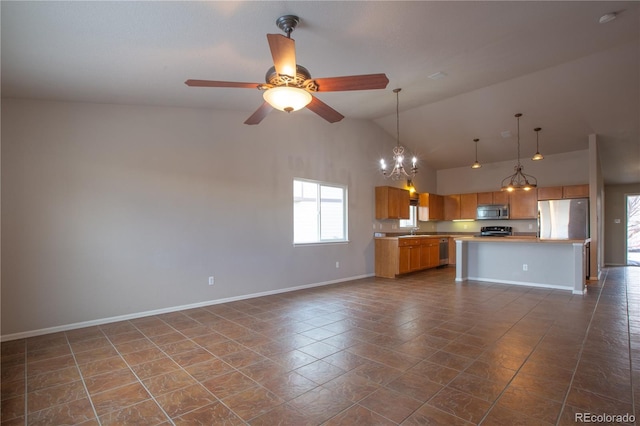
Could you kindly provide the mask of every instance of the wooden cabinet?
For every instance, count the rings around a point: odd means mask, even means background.
[[[477,212],[477,207],[478,203],[477,198],[477,193],[469,193],[465,194],[455,194],[444,196],[444,220],[450,220],[471,219],[475,220]]]
[[[425,269],[432,268],[439,266],[439,239],[435,238],[426,238],[422,239],[421,248],[421,269]]]
[[[477,205],[488,204],[494,204],[505,205],[509,204],[509,193],[501,191],[494,192],[482,192],[477,194]]]
[[[589,198],[589,184],[583,185],[558,186],[538,188],[538,200],[570,199],[571,198]]]
[[[538,198],[536,188],[529,191],[514,191],[509,194],[509,207],[510,205],[509,219],[537,219],[537,202]]]
[[[432,238],[409,237],[405,238],[377,238],[375,241],[375,275],[381,277],[393,278],[398,275],[439,266],[439,238]]]
[[[538,188],[537,193],[537,200],[545,200],[562,199],[563,186],[556,186],[554,187],[546,187]]]
[[[375,188],[375,216],[377,220],[388,219],[409,219],[410,215],[410,196],[409,191],[400,188],[384,186]]]
[[[444,196],[444,220],[456,220],[460,218],[460,194],[453,194]]]
[[[398,240],[399,253],[398,274],[402,274],[419,270],[421,269],[421,240],[418,238],[404,238]]]
[[[564,186],[562,187],[563,191],[563,198],[589,198],[589,187],[588,183],[583,185],[578,185]]]
[[[456,246],[455,241],[453,237],[449,237],[448,242],[448,264],[451,265],[455,265],[456,263]]]
[[[418,220],[422,221],[439,220],[444,220],[444,198],[438,194],[421,193],[419,195],[418,216]]]
[[[469,219],[476,220],[478,202],[477,201],[477,193],[469,193],[465,194],[460,194],[460,215],[459,219]]]

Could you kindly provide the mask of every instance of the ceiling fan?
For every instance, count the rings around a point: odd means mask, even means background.
[[[332,123],[342,120],[344,116],[311,94],[317,92],[381,89],[385,89],[389,81],[384,73],[312,79],[308,70],[302,66],[296,63],[295,50],[295,41],[291,37],[291,33],[299,22],[299,17],[291,15],[286,15],[276,19],[276,24],[287,35],[275,34],[266,34],[274,64],[266,73],[266,83],[253,83],[188,79],[185,83],[189,87],[257,88],[263,92],[264,103],[243,123],[251,125],[260,123],[273,108],[288,112],[294,111],[305,107]]]

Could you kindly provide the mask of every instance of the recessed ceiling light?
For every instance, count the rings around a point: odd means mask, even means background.
[[[612,21],[617,18],[617,13],[613,12],[612,13],[608,13],[603,15],[599,18],[599,23],[602,24],[607,23]]]
[[[447,74],[440,71],[428,76],[429,79],[436,80],[441,79],[447,76]]]

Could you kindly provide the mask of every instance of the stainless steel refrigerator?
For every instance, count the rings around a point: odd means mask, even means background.
[[[582,199],[570,199],[538,201],[538,236],[542,239],[584,239],[589,238],[589,201],[586,197]]]

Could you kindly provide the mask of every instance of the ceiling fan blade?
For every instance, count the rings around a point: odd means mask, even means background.
[[[344,118],[344,116],[314,96],[312,96],[312,101],[305,107],[307,108],[320,116],[329,122],[332,123],[340,121]]]
[[[265,101],[244,123],[248,125],[255,125],[260,123],[273,108],[270,104]]]
[[[294,39],[289,38],[279,34],[267,34],[267,37],[273,60],[275,69],[278,74],[294,77],[296,74],[296,66],[295,43]]]
[[[379,74],[358,75],[338,77],[322,78],[316,78],[314,80],[318,86],[318,91],[324,92],[331,91],[367,90],[376,89],[383,89],[387,87],[389,80],[385,74]]]
[[[196,80],[190,79],[185,81],[185,85],[192,87],[217,87],[240,88],[250,88],[255,89],[262,85],[261,83],[234,82],[222,81],[200,80]]]

